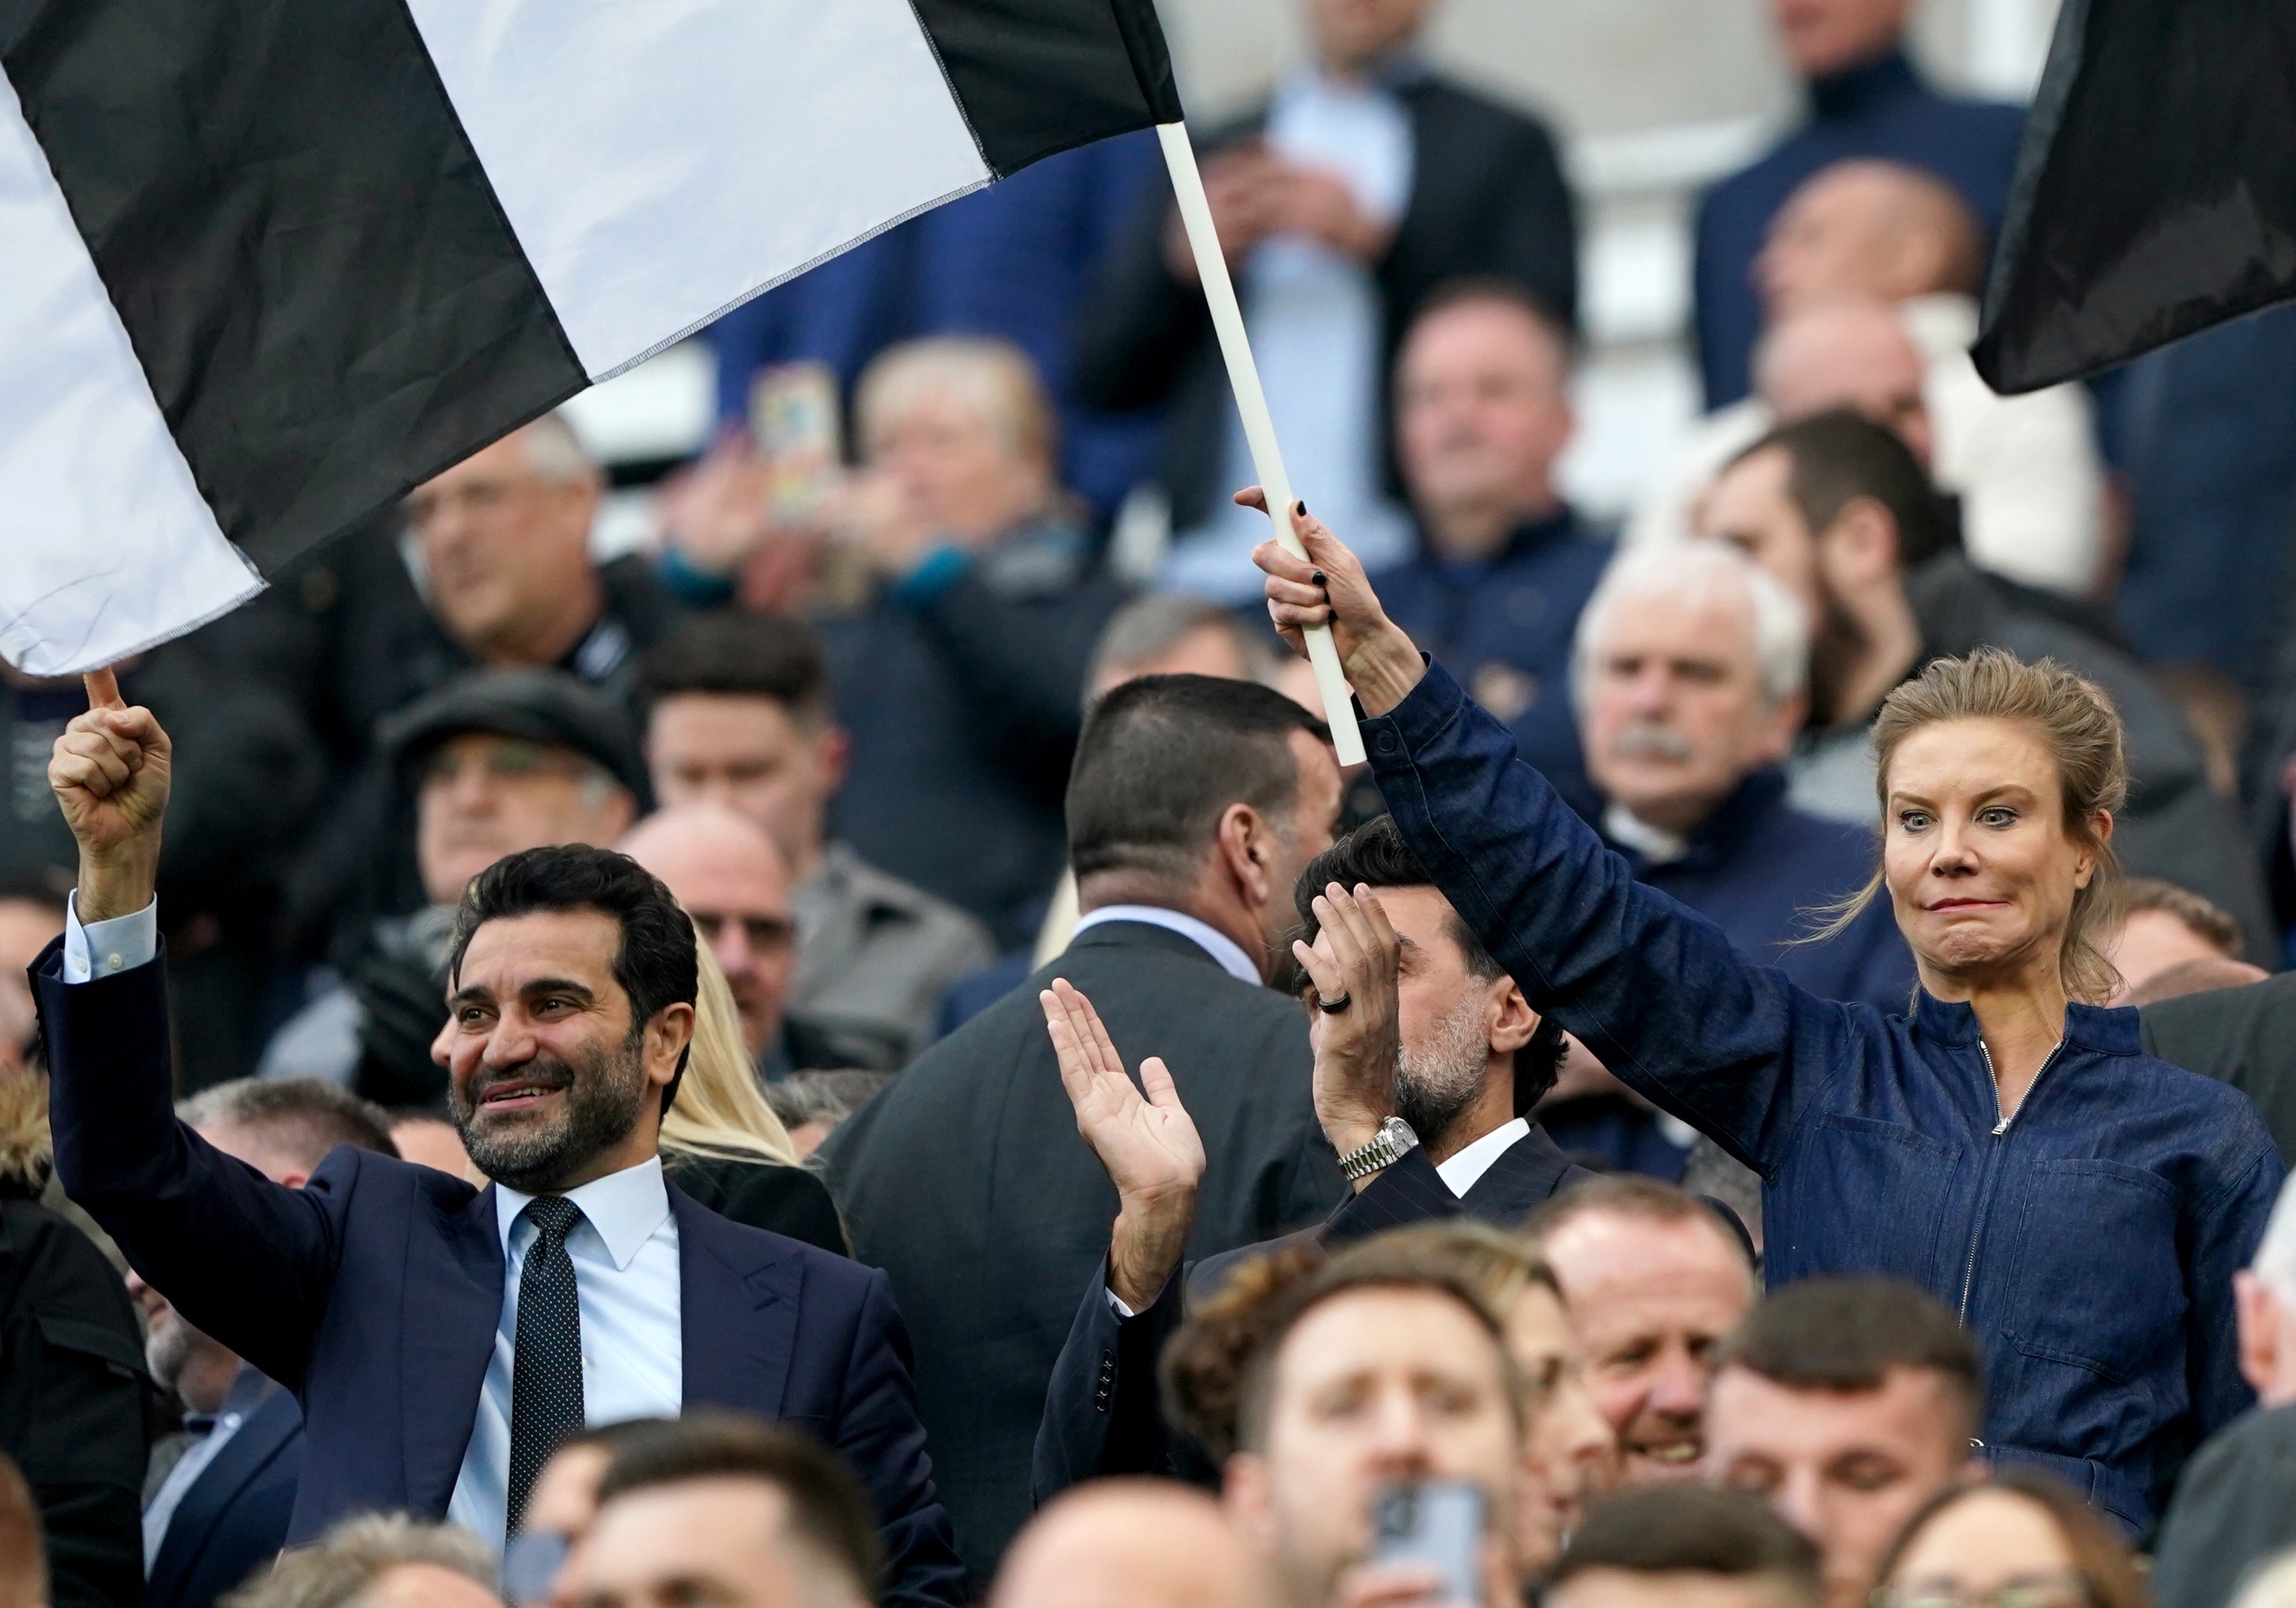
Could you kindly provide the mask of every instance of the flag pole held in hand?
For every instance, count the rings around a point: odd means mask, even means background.
[[[1232,282],[1217,234],[1196,159],[1185,124],[1172,121],[1156,126],[1183,223],[1196,264],[1275,537],[1290,552],[1304,560],[1308,555],[1292,524],[1293,496]],[[1350,693],[1329,627],[1310,627],[1303,634],[1339,761],[1343,765],[1361,764],[1366,756],[1354,718]]]

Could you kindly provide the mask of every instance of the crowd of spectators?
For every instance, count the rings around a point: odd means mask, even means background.
[[[732,312],[710,330],[723,430],[658,488],[655,541],[602,562],[591,542],[609,480],[562,414],[538,417],[288,571],[254,604],[79,685],[4,677],[0,845],[0,1608],[2280,1608],[2296,1581],[2296,336],[2271,313],[2081,384],[1997,398],[1967,358],[2023,114],[1932,88],[1905,52],[1913,0],[1775,0],[1805,118],[1700,204],[1693,290],[1707,415],[1614,529],[1562,493],[1579,340],[1577,206],[1547,127],[1429,65],[1430,0],[1301,0],[1306,55],[1247,115],[1199,135],[1208,191],[1297,483],[1303,561],[1270,543],[1195,270],[1144,135],[1066,153],[905,225]],[[1298,647],[1331,627],[1371,759],[1342,767]],[[1145,488],[1170,529],[1145,562],[1111,533]]]

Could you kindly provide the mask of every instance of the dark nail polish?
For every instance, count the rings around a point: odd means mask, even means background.
[[[1299,516],[1305,517],[1308,512],[1304,500],[1295,502],[1295,512]]]
[[[1311,570],[1311,583],[1320,588],[1326,585],[1326,576],[1321,569]]]

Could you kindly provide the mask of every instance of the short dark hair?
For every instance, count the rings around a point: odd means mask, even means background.
[[[1541,1246],[1561,1227],[1581,1217],[1600,1211],[1649,1222],[1704,1224],[1739,1254],[1751,1279],[1754,1271],[1754,1253],[1747,1229],[1719,1204],[1659,1179],[1623,1172],[1586,1178],[1551,1197],[1524,1218],[1520,1230],[1531,1243]]]
[[[701,615],[685,622],[644,654],[638,666],[637,684],[641,700],[649,711],[664,698],[683,694],[760,698],[781,704],[792,717],[814,721],[827,718],[830,702],[824,656],[817,636],[809,626],[789,616],[727,611]]]
[[[176,1115],[193,1128],[217,1122],[260,1129],[277,1143],[293,1149],[301,1163],[314,1168],[333,1148],[343,1144],[394,1157],[400,1153],[390,1132],[390,1120],[382,1108],[332,1082],[308,1078],[270,1079],[245,1078],[211,1086],[177,1103]]]
[[[1611,1497],[1590,1509],[1548,1579],[1550,1589],[1578,1574],[1604,1569],[1637,1574],[1701,1573],[1735,1579],[1768,1578],[1784,1587],[1797,1604],[1816,1605],[1821,1593],[1818,1548],[1759,1498],[1744,1491],[1691,1482],[1632,1489]]]
[[[1478,304],[1498,304],[1518,311],[1536,324],[1556,346],[1566,373],[1578,356],[1578,338],[1573,324],[1547,300],[1518,280],[1496,275],[1468,275],[1439,282],[1410,309],[1406,321],[1406,332],[1430,316],[1459,307]]]
[[[1264,1447],[1276,1357],[1290,1333],[1308,1314],[1329,1300],[1360,1291],[1383,1289],[1431,1292],[1453,1300],[1489,1335],[1498,1356],[1510,1409],[1521,1424],[1526,1408],[1520,1378],[1505,1341],[1504,1325],[1485,1294],[1493,1269],[1488,1252],[1471,1246],[1448,1251],[1422,1229],[1379,1235],[1333,1252],[1316,1243],[1288,1248],[1245,1260],[1210,1299],[1199,1305],[1166,1346],[1158,1366],[1162,1394],[1171,1421],[1221,1463],[1237,1450]]]
[[[673,1004],[694,1005],[700,987],[693,923],[664,883],[627,856],[611,849],[573,844],[540,847],[504,856],[471,881],[457,908],[447,970],[456,987],[468,946],[479,927],[487,922],[542,912],[594,910],[613,918],[620,932],[611,973],[631,1002],[631,1040],[634,1044],[655,1013]],[[679,1081],[676,1076],[663,1092],[661,1110],[668,1112]]]
[[[1850,503],[1861,497],[1874,499],[1890,513],[1895,524],[1900,567],[1909,571],[1959,544],[1952,510],[1910,448],[1891,431],[1845,408],[1834,408],[1769,431],[1732,459],[1732,466],[1770,450],[1784,451],[1789,460],[1788,493],[1813,536],[1827,529]]]
[[[883,1557],[870,1498],[837,1455],[811,1439],[745,1414],[713,1408],[643,1425],[618,1441],[599,1489],[600,1506],[630,1492],[712,1478],[750,1479],[776,1488],[788,1501],[785,1536],[830,1566],[849,1575],[857,1597],[873,1602]]]
[[[1313,902],[1332,882],[1351,890],[1359,885],[1380,889],[1438,886],[1433,877],[1404,839],[1391,815],[1382,815],[1353,830],[1309,863],[1295,883],[1294,904],[1301,923],[1299,936],[1312,946],[1321,928]],[[1527,1114],[1557,1081],[1567,1046],[1562,1028],[1544,1013],[1531,1038],[1514,1057],[1514,1104],[1516,1115]],[[1470,974],[1481,982],[1492,982],[1507,974],[1454,907],[1447,927],[1462,951]]]
[[[1254,683],[1194,675],[1142,677],[1112,689],[1088,710],[1073,762],[1065,804],[1072,867],[1079,881],[1111,870],[1140,873],[1170,884],[1193,881],[1223,811],[1236,802],[1278,818],[1296,800],[1301,775],[1287,741],[1297,731],[1328,741],[1325,725],[1290,698]]]
[[[1861,1393],[1880,1389],[1893,1367],[1937,1374],[1964,1419],[1964,1434],[1974,1435],[1983,1422],[1987,1391],[1976,1343],[1952,1312],[1923,1290],[1902,1279],[1871,1274],[1808,1277],[1767,1293],[1723,1346],[1717,1359],[1718,1369],[1736,1366],[1793,1391]]]
[[[2120,896],[2122,919],[2139,911],[2157,911],[2174,917],[2195,935],[2234,961],[2243,958],[2243,939],[2237,921],[2205,897],[2165,880],[2150,877],[2125,877],[2121,882]]]

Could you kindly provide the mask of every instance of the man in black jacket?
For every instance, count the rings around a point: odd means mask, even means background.
[[[303,1459],[302,1414],[292,1394],[176,1314],[164,1296],[131,1273],[128,1287],[144,1313],[145,1353],[157,1382],[180,1400],[184,1432],[162,1440],[153,1452],[144,1512],[144,1608],[207,1608],[269,1563],[285,1542]],[[242,1080],[214,1087],[178,1106],[178,1116],[219,1149],[287,1187],[301,1187],[338,1143],[396,1156],[383,1112],[342,1089],[312,1080]]]
[[[1319,722],[1282,694],[1253,684],[1193,676],[1156,676],[1120,685],[1096,703],[1080,740],[1066,814],[1083,917],[1069,948],[1031,980],[936,1045],[835,1134],[822,1152],[860,1259],[886,1270],[917,1342],[919,1406],[934,1447],[935,1473],[972,1573],[984,1579],[1028,1513],[1029,1470],[1047,1384],[1078,1296],[1105,1252],[1118,1194],[1078,1132],[1035,993],[1058,973],[1090,993],[1123,1054],[1167,1060],[1209,1153],[1187,1250],[1206,1256],[1317,1220],[1341,1197],[1341,1181],[1310,1103],[1308,1037],[1297,1005],[1261,983],[1277,967],[1297,874],[1331,842],[1341,779]]]
[[[1205,180],[1216,226],[1234,273],[1275,416],[1283,420],[1295,486],[1337,528],[1382,537],[1359,552],[1373,568],[1406,557],[1411,544],[1391,506],[1398,485],[1389,448],[1388,383],[1398,342],[1417,305],[1443,281],[1488,275],[1516,283],[1567,325],[1575,321],[1577,293],[1573,207],[1551,136],[1539,122],[1432,73],[1414,53],[1432,0],[1306,0],[1313,64],[1281,83],[1267,103],[1206,137]],[[1202,535],[1176,555],[1175,575],[1197,589],[1238,601],[1259,595],[1247,554],[1265,524],[1223,507],[1229,488],[1253,481],[1194,267],[1167,195],[1157,194],[1109,254],[1078,330],[1078,388],[1088,404],[1111,410],[1168,406],[1164,473],[1176,530]]]
[[[1513,1225],[1570,1185],[1587,1177],[1526,1114],[1554,1083],[1562,1042],[1467,929],[1384,816],[1353,833],[1303,872],[1293,898],[1306,928],[1292,945],[1314,1003],[1312,1097],[1317,1120],[1354,1191],[1316,1227],[1289,1237],[1337,1247],[1395,1227],[1457,1216]],[[1134,1087],[1088,997],[1062,980],[1041,1001],[1078,1128],[1116,1186],[1119,1202],[1105,1259],[1090,1282],[1054,1373],[1036,1453],[1032,1494],[1039,1504],[1076,1481],[1114,1473],[1171,1473],[1187,1458],[1170,1440],[1158,1412],[1154,1361],[1193,1294],[1211,1293],[1241,1261],[1276,1248],[1267,1242],[1212,1256],[1183,1270],[1203,1170],[1202,1142],[1162,1062],[1140,1066],[1146,1100]]]

